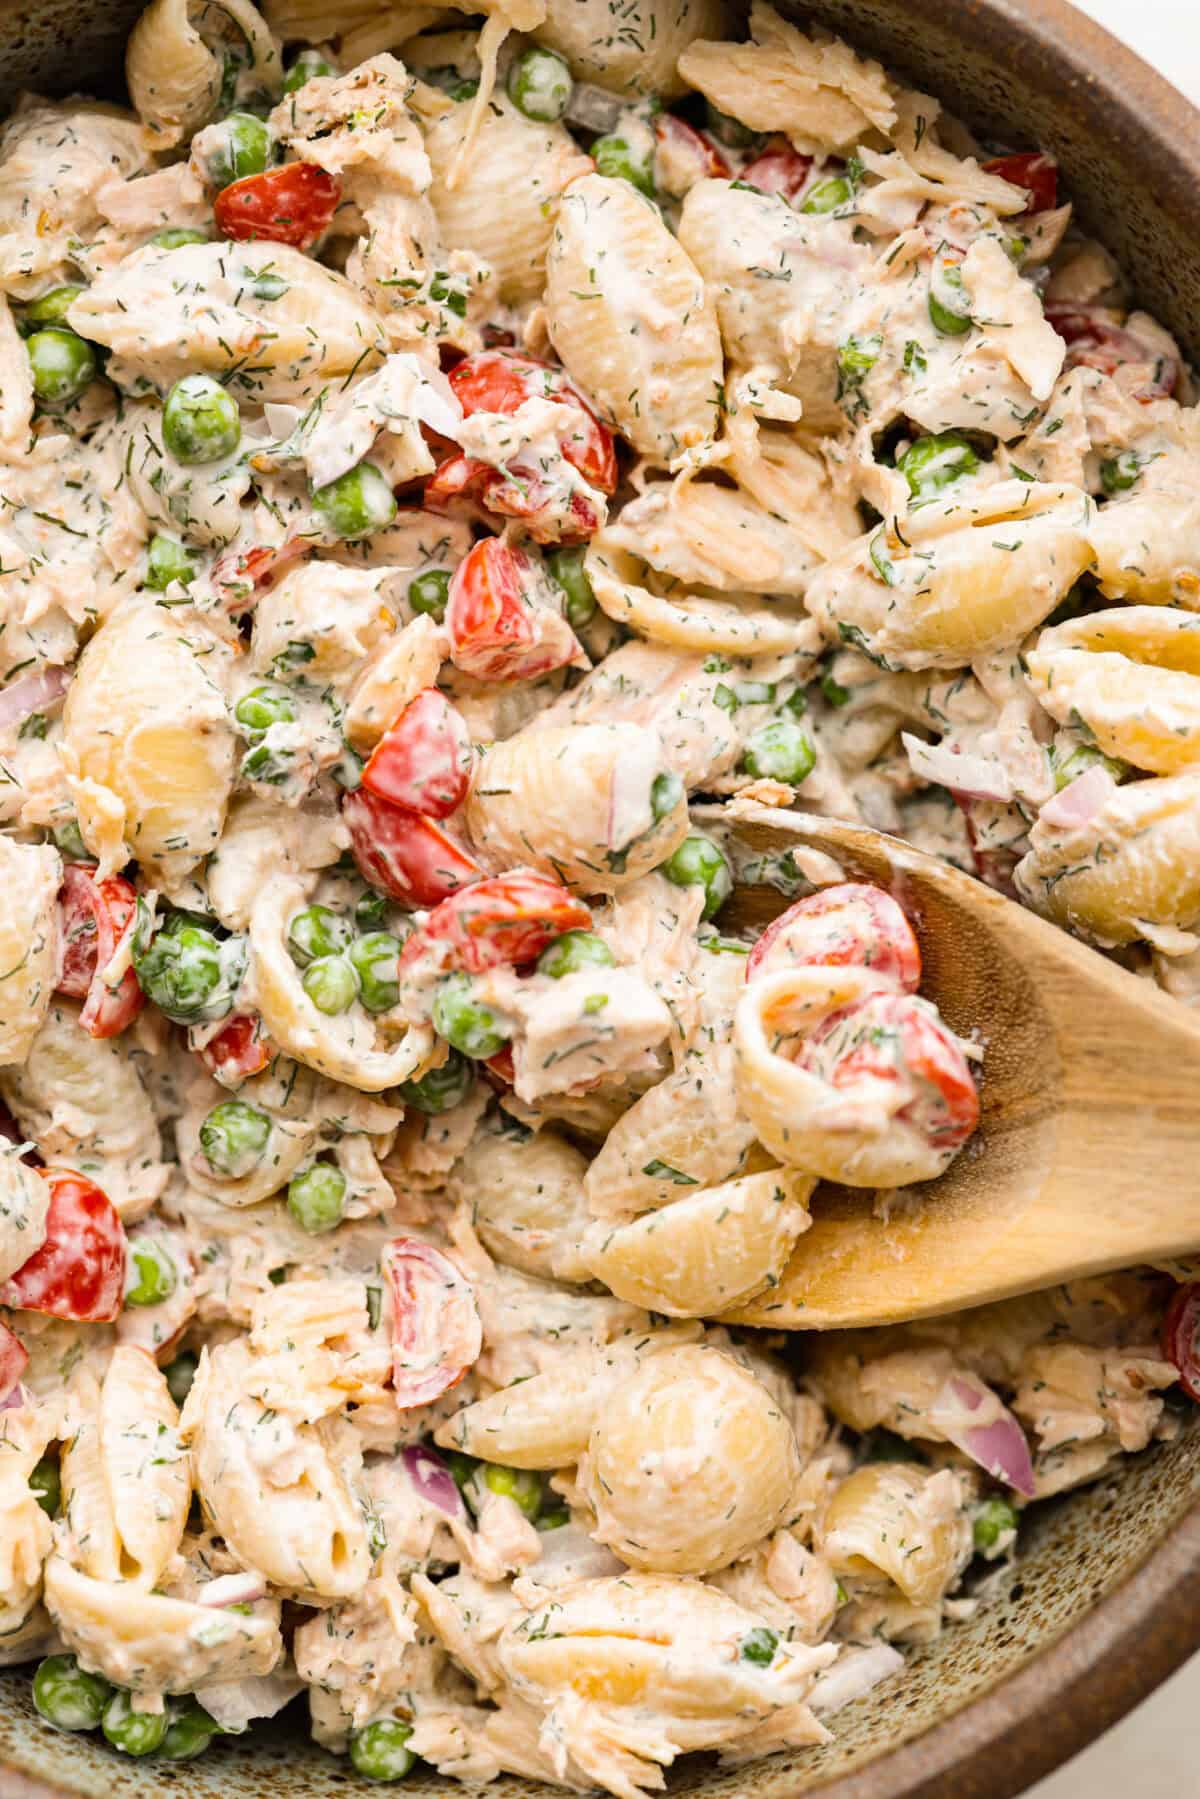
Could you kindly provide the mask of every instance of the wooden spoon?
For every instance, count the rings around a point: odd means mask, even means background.
[[[952,1029],[983,1044],[980,1131],[940,1179],[877,1198],[872,1190],[822,1187],[815,1198],[812,1227],[799,1242],[778,1286],[729,1315],[737,1321],[790,1330],[882,1324],[947,1312],[1131,1264],[1173,1259],[1200,1250],[1200,1019],[1115,963],[972,878],[892,837],[815,816],[744,806],[731,838],[744,876],[721,923],[759,930],[787,905],[788,852],[825,851],[841,868],[817,877],[868,880],[890,891],[914,922],[923,955],[922,993],[935,1001]]]

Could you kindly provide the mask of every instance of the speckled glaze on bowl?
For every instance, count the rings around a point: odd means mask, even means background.
[[[1200,1419],[1197,1415],[1176,1442],[1128,1461],[1114,1478],[1039,1509],[1022,1533],[1023,1554],[1001,1592],[971,1620],[910,1657],[906,1671],[838,1714],[833,1743],[722,1772],[711,1758],[689,1758],[668,1775],[667,1790],[719,1799],[785,1799],[816,1792],[824,1799],[1010,1799],[1099,1735],[1200,1647]],[[1138,59],[1060,0],[777,0],[786,14],[836,30],[999,140],[1054,150],[1084,222],[1114,251],[1149,306],[1193,354],[1200,348],[1200,115]],[[369,1789],[347,1767],[310,1745],[299,1716],[213,1748],[199,1761],[181,1764],[127,1762],[93,1739],[64,1736],[43,1725],[33,1711],[26,1674],[0,1674],[0,1799],[113,1799],[336,1799]],[[141,0],[0,0],[0,103],[27,85],[49,92],[116,91],[124,40]],[[492,1799],[554,1799],[562,1790],[510,1777],[486,1789]],[[418,1772],[402,1788],[408,1799],[443,1799],[464,1789]]]

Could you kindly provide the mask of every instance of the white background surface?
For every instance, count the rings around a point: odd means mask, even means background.
[[[1200,1660],[1198,1656],[1144,1705],[1079,1757],[1031,1790],[1026,1799],[1200,1799]],[[1082,9],[1130,45],[1200,104],[1200,0],[1075,0]]]

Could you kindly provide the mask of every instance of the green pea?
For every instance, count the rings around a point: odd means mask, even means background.
[[[768,1667],[774,1659],[779,1641],[778,1634],[764,1626],[750,1631],[741,1639],[738,1645],[740,1658],[757,1666]]]
[[[570,1523],[570,1511],[565,1507],[558,1507],[542,1513],[534,1522],[537,1529],[542,1532],[552,1531],[564,1527]]]
[[[536,1473],[503,1465],[484,1463],[480,1466],[479,1477],[486,1488],[495,1494],[512,1498],[524,1515],[532,1522],[541,1510],[542,1494],[542,1482]]]
[[[431,569],[417,576],[410,582],[407,593],[409,603],[414,613],[429,615],[439,621],[444,617],[447,604],[451,577],[447,570]]]
[[[311,79],[334,77],[339,71],[317,51],[309,47],[299,52],[286,73],[283,88],[285,94],[295,93]]]
[[[730,115],[722,112],[706,99],[705,106],[705,121],[707,130],[725,146],[736,149],[749,149],[760,141],[758,134]]]
[[[109,1682],[101,1676],[81,1670],[74,1654],[61,1654],[48,1657],[39,1664],[32,1681],[32,1697],[39,1715],[57,1728],[72,1731],[88,1731],[98,1727],[113,1691]]]
[[[1001,1537],[1018,1527],[1018,1512],[1008,1501],[995,1497],[985,1502],[976,1514],[973,1523],[973,1536],[975,1548],[984,1552],[995,1548]]]
[[[291,696],[284,690],[266,685],[258,685],[239,699],[233,711],[237,722],[252,733],[265,733],[272,724],[295,722],[296,710]]]
[[[1103,766],[1118,784],[1127,779],[1131,771],[1130,765],[1122,760],[1105,755],[1098,747],[1088,744],[1080,744],[1065,752],[1061,752],[1053,746],[1051,750],[1051,764],[1054,774],[1056,791],[1060,791],[1092,767],[1098,765]]]
[[[72,819],[51,828],[51,836],[56,846],[67,861],[96,861],[85,844],[77,821]]]
[[[912,498],[917,503],[924,503],[936,497],[959,480],[976,473],[979,464],[977,455],[964,435],[956,430],[919,437],[897,460],[897,468],[905,475]]]
[[[656,191],[652,157],[639,154],[624,137],[614,133],[598,138],[592,145],[591,152],[598,174],[607,177],[625,179],[648,198],[654,199]]]
[[[86,290],[82,285],[75,283],[65,283],[54,287],[27,305],[23,310],[20,326],[27,335],[44,326],[64,324],[66,312],[75,299]]]
[[[815,747],[809,734],[797,723],[789,719],[779,718],[763,726],[749,737],[743,756],[743,766],[748,773],[757,778],[770,778],[793,785],[802,783],[811,772],[816,760]]]
[[[129,1693],[119,1689],[114,1691],[105,1708],[101,1722],[104,1736],[119,1751],[130,1756],[139,1757],[154,1753],[159,1749],[165,1737],[169,1722],[169,1714],[165,1709],[157,1713],[133,1711]]]
[[[183,914],[173,914],[148,943],[145,938],[149,927],[139,923],[133,942],[133,962],[141,987],[165,1015],[179,1023],[215,1022],[229,1012],[246,966],[246,941],[240,935],[220,940],[212,930],[192,922]]]
[[[1142,465],[1142,458],[1134,450],[1125,450],[1114,458],[1103,460],[1100,465],[1100,477],[1103,490],[1108,496],[1131,489],[1139,477]]]
[[[358,977],[348,958],[342,955],[331,955],[318,958],[304,972],[302,983],[305,992],[319,1011],[328,1016],[340,1015],[350,1008],[358,994]]]
[[[182,1351],[163,1370],[169,1392],[177,1405],[183,1405],[192,1386],[198,1365],[198,1357],[192,1351]]]
[[[267,1114],[244,1101],[230,1100],[221,1102],[208,1113],[199,1130],[199,1139],[204,1155],[214,1170],[231,1178],[243,1178],[261,1163],[271,1135],[271,1121]]]
[[[293,1176],[287,1189],[287,1207],[291,1216],[302,1229],[311,1234],[319,1234],[335,1228],[343,1218],[348,1181],[340,1168],[331,1163],[318,1161]]]
[[[161,1304],[173,1294],[178,1282],[178,1272],[173,1258],[165,1247],[151,1236],[130,1240],[124,1305],[132,1307],[143,1307]]]
[[[587,626],[596,613],[597,603],[585,564],[585,547],[578,546],[549,552],[545,558],[545,565],[551,577],[565,595],[564,614],[572,629],[578,631]]]
[[[273,147],[270,132],[262,119],[247,111],[233,111],[213,128],[215,142],[207,157],[206,176],[212,185],[222,188],[239,179],[263,172],[272,159]]]
[[[363,461],[313,493],[312,499],[314,508],[330,531],[338,536],[351,539],[366,536],[389,525],[396,515],[397,506],[391,487],[383,473],[371,461]]]
[[[59,1465],[53,1458],[44,1457],[39,1460],[30,1474],[28,1484],[37,1497],[37,1501],[48,1517],[55,1518],[61,1506],[61,1483]]]
[[[556,979],[589,967],[610,967],[615,965],[615,959],[607,944],[597,934],[577,928],[565,933],[553,941],[542,953],[537,964],[538,972]]]
[[[396,1005],[399,997],[398,959],[402,945],[398,939],[386,932],[373,932],[355,939],[349,950],[349,958],[358,977],[361,1001],[367,1011],[374,1014],[386,1011]]]
[[[824,215],[832,213],[853,202],[856,191],[856,184],[848,175],[825,178],[813,185],[804,199],[799,209],[802,213],[812,215]]]
[[[351,929],[345,918],[323,905],[313,904],[300,911],[292,918],[288,931],[287,947],[294,962],[302,968],[306,968],[316,960],[339,955],[347,949],[351,940]]]
[[[528,118],[541,122],[555,122],[562,118],[571,100],[574,85],[566,61],[554,52],[532,44],[517,55],[510,66],[507,78],[507,93],[514,105]]]
[[[971,330],[970,301],[965,288],[961,268],[957,263],[938,258],[934,263],[930,278],[928,309],[931,320],[937,330],[944,335],[963,335]]]
[[[511,1027],[489,1008],[473,999],[473,982],[468,975],[456,974],[445,978],[439,986],[432,1005],[432,1022],[436,1031],[463,1054],[474,1059],[484,1060],[496,1054],[511,1037]]]
[[[223,1734],[220,1726],[194,1698],[189,1697],[180,1702],[171,1702],[168,1713],[169,1720],[160,1748],[160,1753],[168,1760],[188,1760],[204,1752],[215,1735]]]
[[[407,1747],[412,1731],[411,1725],[398,1719],[378,1720],[350,1734],[350,1760],[356,1771],[367,1779],[383,1782],[397,1781],[404,1778],[412,1769],[416,1758]]]
[[[651,786],[650,801],[652,816],[656,824],[671,814],[685,797],[685,791],[683,783],[679,776],[670,771],[665,771],[654,778]]]
[[[192,373],[175,383],[168,394],[163,408],[162,425],[164,442],[169,453],[184,466],[211,464],[232,455],[238,447],[241,437],[240,413],[237,400],[213,376]]]
[[[698,884],[705,888],[706,896],[702,917],[707,920],[716,914],[732,892],[732,872],[728,860],[718,845],[710,838],[699,833],[691,833],[679,846],[672,855],[661,867],[661,872],[675,884],[683,886]]]
[[[39,404],[51,411],[66,407],[84,392],[96,376],[97,364],[92,346],[74,332],[62,326],[48,326],[37,331],[27,339],[26,346],[31,366],[34,392]]]
[[[436,1116],[452,1109],[465,1099],[474,1085],[475,1074],[471,1061],[452,1048],[443,1064],[420,1077],[403,1083],[395,1090],[402,1105],[430,1116]]]
[[[149,241],[153,245],[162,249],[171,250],[211,241],[208,232],[194,228],[180,227],[167,227],[153,234]]]
[[[199,552],[188,549],[180,540],[160,531],[152,537],[147,548],[147,568],[144,586],[154,591],[164,591],[175,581],[187,587],[195,573],[195,566]]]

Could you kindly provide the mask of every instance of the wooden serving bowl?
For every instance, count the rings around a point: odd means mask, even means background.
[[[1022,1532],[1022,1553],[1000,1598],[911,1657],[905,1672],[837,1714],[834,1742],[723,1773],[707,1758],[686,1759],[668,1777],[668,1790],[721,1799],[789,1799],[814,1792],[824,1799],[1009,1799],[1086,1745],[1164,1680],[1200,1643],[1200,1414],[1175,1443],[1129,1459],[1111,1478],[1037,1509]],[[777,0],[783,12],[842,34],[989,134],[1017,146],[1056,152],[1084,223],[1116,254],[1146,304],[1194,354],[1200,347],[1200,114],[1128,50],[1061,0]],[[147,1799],[334,1799],[367,1787],[307,1740],[302,1722],[285,1720],[245,1738],[219,1742],[199,1761],[175,1764],[121,1760],[99,1740],[52,1732],[33,1713],[26,1673],[0,1673],[0,1799],[108,1799],[120,1792]],[[27,86],[53,93],[119,91],[123,43],[140,9],[139,0],[0,0],[0,102]],[[486,1789],[493,1799],[551,1799],[563,1790],[509,1777]],[[447,1799],[461,1787],[417,1772],[404,1785],[408,1799]]]

